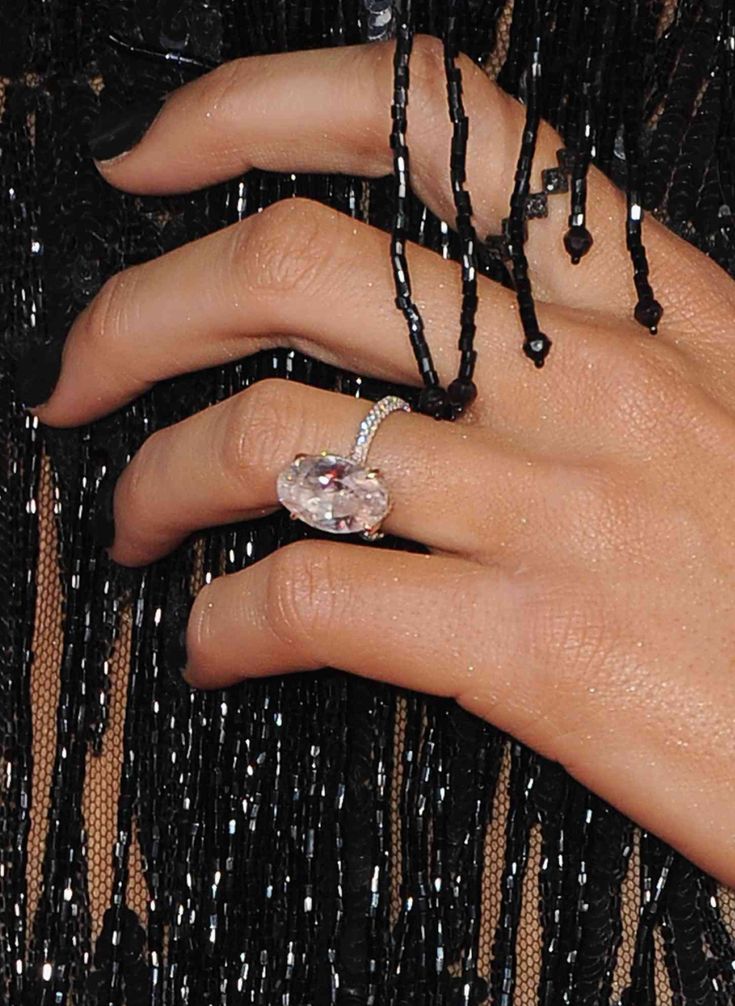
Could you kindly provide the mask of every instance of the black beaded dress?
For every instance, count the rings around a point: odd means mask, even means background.
[[[288,521],[286,512],[198,534],[172,555],[140,571],[117,568],[93,542],[92,525],[103,471],[121,466],[149,434],[267,376],[280,376],[371,399],[396,389],[282,350],[164,382],[128,407],[85,428],[61,431],[41,427],[19,406],[14,381],[15,363],[28,345],[58,341],[106,277],[297,193],[389,229],[393,205],[392,179],[253,173],[193,195],[141,198],[116,192],[101,180],[87,152],[86,132],[97,111],[166,92],[209,66],[243,55],[386,39],[396,27],[389,0],[0,0],[0,655],[0,1004],[304,1005],[311,1004],[516,1004],[724,1006],[735,1003],[735,891],[727,890],[538,755],[449,702],[332,670],[250,682],[218,692],[195,692],[181,681],[178,636],[197,588],[209,577],[246,567],[309,529]],[[735,3],[725,0],[465,0],[456,5],[459,45],[508,91],[526,102],[535,27],[542,24],[540,113],[622,187],[631,184],[631,151],[635,151],[643,206],[735,275]],[[456,237],[412,198],[409,236],[457,257]],[[441,36],[447,27],[446,3],[413,0],[412,29]],[[481,267],[502,280],[503,264],[489,253]],[[417,547],[387,539],[374,547]]]

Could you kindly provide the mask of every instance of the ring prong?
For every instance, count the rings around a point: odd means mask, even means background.
[[[379,530],[380,523],[372,528],[366,529],[362,532],[362,537],[369,541],[375,541],[384,538],[385,534]]]

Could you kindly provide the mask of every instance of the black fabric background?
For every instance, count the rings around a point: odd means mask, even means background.
[[[546,1003],[735,1003],[735,948],[718,885],[550,764],[444,700],[412,694],[333,671],[248,683],[221,693],[192,693],[179,679],[177,638],[201,575],[242,569],[307,530],[277,514],[250,524],[215,529],[142,572],[115,568],[92,542],[91,527],[100,480],[118,469],[150,433],[270,374],[370,398],[395,390],[281,350],[163,383],[131,406],[84,429],[52,432],[29,422],[14,394],[14,364],[26,347],[60,339],[106,277],[296,193],[323,201],[386,228],[390,227],[391,181],[258,173],[182,198],[137,198],[104,185],[86,153],[86,130],[102,103],[108,111],[166,91],[199,72],[148,56],[140,48],[177,52],[211,64],[254,53],[353,43],[390,34],[383,0],[187,0],[2,0],[0,11],[0,445],[0,753],[3,775],[0,809],[0,998],[4,1003],[252,1004]],[[593,105],[598,165],[625,186],[620,126],[631,54],[640,74],[639,142],[645,168],[645,206],[735,274],[733,159],[735,16],[730,0],[682,0],[673,14],[657,0],[547,0],[542,114],[558,126],[572,148],[580,137],[582,52],[591,44],[601,52]],[[43,863],[28,863],[28,830],[34,810],[30,690],[33,628],[45,601],[35,593],[41,466],[50,457],[57,496],[58,570],[64,602],[56,744]],[[83,797],[88,758],[104,747],[108,697],[124,686],[107,663],[125,610],[133,616],[117,838],[110,850],[113,889],[103,925],[90,917]],[[468,0],[461,8],[461,48],[482,63],[496,50],[498,25],[511,29],[498,83],[523,98],[533,5],[517,0],[509,22],[497,0]],[[125,901],[130,843],[141,844],[148,892],[147,912],[135,914]],[[414,29],[442,35],[446,12],[442,2],[418,2]],[[437,221],[414,203],[413,234],[437,249],[442,241]],[[637,912],[623,913],[621,890],[635,854]],[[37,911],[27,911],[28,873],[43,874]],[[486,847],[486,828],[503,814],[503,847]],[[624,937],[633,945],[632,966],[621,969],[618,950]],[[490,919],[486,895],[494,883],[500,910]],[[531,842],[542,848],[528,883]],[[140,49],[129,52],[109,41],[110,32]],[[531,913],[535,945],[521,921]],[[388,539],[376,547],[418,547]]]

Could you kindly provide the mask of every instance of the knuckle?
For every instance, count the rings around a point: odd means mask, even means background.
[[[557,577],[553,582],[548,582],[529,592],[524,611],[528,652],[534,672],[534,705],[544,713],[529,726],[525,741],[570,771],[578,759],[579,744],[589,735],[590,710],[620,687],[622,651],[627,635],[624,620],[606,594],[591,588],[585,590],[569,579],[563,581]]]
[[[539,669],[543,675],[539,683],[546,708],[563,710],[583,686],[588,687],[607,664],[609,653],[621,635],[606,594],[602,589],[596,589],[594,580],[583,586],[575,576],[562,577],[558,574],[540,579],[534,590],[529,588],[524,599],[524,618],[533,666]]]
[[[248,293],[257,297],[310,296],[323,288],[327,272],[327,265],[333,252],[333,242],[330,237],[337,214],[313,201],[295,197],[275,203],[234,229],[230,257],[233,289],[241,291],[244,283]]]
[[[391,128],[390,107],[394,76],[392,43],[386,42],[377,42],[371,46],[356,47],[350,52],[345,50],[340,85],[346,93],[347,105],[354,110],[354,114],[337,120],[334,124],[334,134],[344,148],[357,158],[362,166],[362,174],[366,176],[380,176],[390,171],[392,161],[391,152],[386,140]]]
[[[265,592],[265,618],[276,637],[289,646],[296,647],[302,654],[315,656],[319,637],[335,624],[337,598],[343,595],[334,568],[334,547],[327,543],[311,540],[289,544],[271,555]]]
[[[293,454],[295,440],[303,435],[303,405],[299,400],[303,398],[303,390],[284,380],[270,378],[258,382],[229,401],[223,408],[223,419],[217,440],[218,452],[222,469],[228,479],[241,479],[245,486],[251,486],[255,476],[261,477],[264,469],[270,470],[275,460],[285,460]]]
[[[447,110],[446,75],[444,61],[444,49],[442,41],[434,36],[421,34],[414,39],[410,63],[411,96],[408,117],[408,143],[412,151],[411,170],[419,182],[433,191],[446,192],[450,183],[448,161],[437,157],[437,151],[445,148],[452,134],[452,125]],[[462,75],[466,103],[470,96],[470,90],[475,96],[479,77],[485,87],[489,84],[486,75],[467,55],[460,54],[455,62]],[[485,116],[487,102],[472,103],[479,115]],[[418,143],[413,141],[417,134],[421,135]]]
[[[666,346],[655,344],[652,340],[621,343],[618,338],[617,345],[609,343],[605,371],[608,376],[601,389],[604,399],[606,424],[625,445],[637,445],[648,451],[655,446],[666,447],[692,423],[698,408],[697,393],[685,368],[685,360],[679,358]]]
[[[613,594],[591,588],[582,592],[573,584],[549,592],[537,607],[534,629],[535,665],[540,670],[538,695],[544,718],[536,726],[538,737],[529,739],[532,745],[543,746],[545,754],[574,774],[579,764],[580,752],[589,742],[591,717],[596,709],[619,705],[621,693],[640,684],[635,639],[631,637],[630,612]]]
[[[421,124],[421,128],[431,134],[439,130],[449,132],[449,123],[446,107],[444,57],[443,44],[437,37],[422,34],[415,37],[411,56],[410,73],[414,91],[410,100],[416,111],[413,118]]]
[[[127,471],[129,475],[128,484],[128,491],[132,494],[139,491],[148,473],[152,471],[165,475],[165,470],[168,453],[167,444],[169,438],[168,429],[159,429],[150,434],[129,463]]]
[[[427,80],[439,81],[441,90],[444,85],[444,47],[442,41],[437,37],[429,34],[422,33],[415,35],[411,56],[411,72],[416,76],[420,77],[422,81]]]
[[[115,274],[106,281],[89,305],[84,316],[84,337],[91,347],[103,351],[107,357],[111,354],[124,359],[125,340],[131,328],[131,313],[137,302],[135,294],[138,272],[137,267],[131,267],[123,272]]]
[[[642,490],[639,486],[633,493],[625,472],[612,468],[591,468],[586,466],[582,472],[569,469],[565,472],[565,490],[558,502],[559,510],[551,515],[555,525],[563,530],[565,545],[570,555],[594,556],[595,562],[605,557],[615,558],[621,548],[625,547],[625,555],[632,559],[638,557],[646,538]]]
[[[429,121],[448,129],[445,58],[443,42],[437,37],[426,34],[420,34],[415,37],[411,55],[410,68],[411,80],[416,86],[416,98],[412,94],[411,103],[422,103],[422,115],[428,113],[432,116]],[[456,65],[460,71],[464,82],[476,75],[486,81],[486,75],[469,56],[460,52],[455,61]]]
[[[219,128],[226,128],[230,119],[241,122],[243,96],[248,74],[247,69],[248,65],[244,59],[235,59],[224,64],[211,71],[198,82],[197,93],[202,107],[205,112],[204,123],[216,123]]]
[[[480,701],[508,716],[516,734],[547,757],[560,761],[562,738],[571,733],[577,718],[581,722],[596,691],[609,687],[608,680],[613,672],[613,659],[620,646],[622,619],[605,593],[590,582],[581,582],[576,572],[560,573],[555,563],[544,572],[530,568],[524,559],[511,573],[510,581],[505,580],[509,569],[503,570],[503,588],[511,587],[507,597],[509,616],[498,622],[496,612],[492,617],[497,640],[493,655],[486,653],[487,662],[498,659],[498,675],[491,680]],[[507,675],[506,668],[525,669],[521,680]],[[465,612],[473,608],[471,593],[462,598]],[[492,570],[487,573],[495,584],[496,573]],[[478,646],[484,645],[480,636]]]
[[[160,484],[167,479],[167,459],[170,452],[167,447],[166,430],[159,430],[149,436],[129,463],[119,481],[119,498],[121,510],[125,514],[126,533],[132,536],[147,523],[149,509],[151,487]]]
[[[216,643],[216,628],[211,613],[214,608],[214,599],[218,586],[215,580],[201,587],[194,600],[190,614],[186,637],[187,664],[196,668],[203,668],[207,666],[209,654]]]
[[[150,456],[155,453],[155,446],[151,449],[151,440],[155,437],[154,433],[138,451],[126,468],[124,474],[118,481],[117,492],[119,496],[121,506],[133,527],[137,526],[136,515],[140,508],[141,501],[144,495],[144,488],[146,480],[146,474],[155,463],[154,458]]]

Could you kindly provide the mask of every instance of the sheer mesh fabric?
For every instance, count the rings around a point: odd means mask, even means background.
[[[367,398],[404,390],[344,373],[283,350],[163,383],[125,410],[82,430],[49,431],[28,420],[14,395],[13,364],[26,345],[60,338],[106,276],[294,194],[308,195],[382,227],[390,226],[390,182],[257,173],[192,196],[139,199],[106,188],[89,162],[83,135],[100,102],[124,105],[175,86],[190,75],[177,67],[109,44],[109,32],[140,47],[172,49],[211,63],[253,53],[379,38],[375,3],[126,0],[119,4],[12,0],[1,10],[0,223],[3,332],[0,390],[3,460],[0,506],[2,673],[0,677],[0,1000],[13,1004],[416,1003],[726,1004],[735,1002],[735,892],[723,888],[571,780],[563,771],[445,701],[346,676],[335,670],[245,684],[222,692],[193,693],[180,681],[176,640],[196,590],[208,577],[246,567],[306,530],[279,515],[207,532],[144,572],[117,569],[93,543],[91,529],[99,488],[150,433],[268,375],[289,378]],[[642,50],[648,101],[640,139],[646,155],[647,208],[735,274],[733,231],[733,12],[725,2],[651,3],[640,8],[658,23],[656,46]],[[511,92],[522,96],[531,3],[489,1],[462,7],[462,46]],[[562,0],[547,5],[549,31],[560,33],[546,76],[550,98],[544,114],[575,138],[577,85],[569,25],[584,6]],[[601,93],[599,165],[625,185],[617,139],[619,114],[613,85]],[[437,249],[447,238],[416,202],[413,233]],[[416,30],[442,33],[443,4],[415,5]],[[627,36],[611,2],[599,2],[616,26],[609,45],[645,44]],[[390,539],[376,547],[418,547]]]

